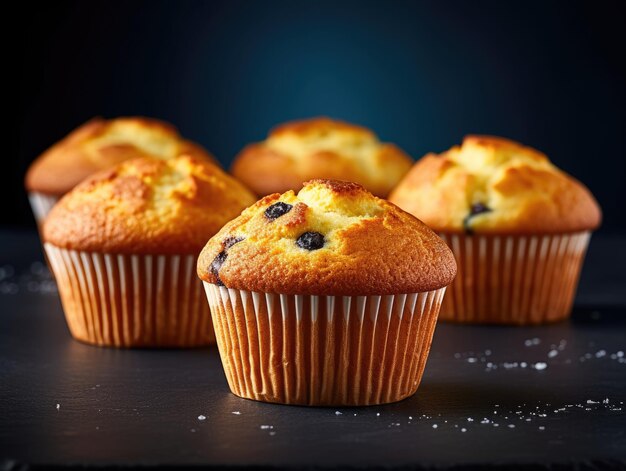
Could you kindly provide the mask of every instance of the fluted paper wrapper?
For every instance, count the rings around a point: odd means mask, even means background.
[[[440,320],[470,323],[521,324],[537,324],[553,322],[569,318],[584,258],[591,234],[587,231],[573,234],[522,236],[495,236],[485,235],[439,234],[452,250],[457,261],[458,269],[456,278],[450,287],[441,309]]]
[[[425,293],[389,296],[310,296],[267,294],[226,288],[204,283],[213,318],[218,346],[230,389],[236,396],[267,402],[306,405],[372,405],[398,401],[415,393],[421,380],[445,288]]]
[[[196,258],[188,255],[119,255],[67,250],[45,243],[44,247],[55,275],[68,326],[73,337],[87,343],[105,346],[128,347],[192,347],[205,345],[215,342],[209,309],[203,297],[201,284],[196,275]]]
[[[29,192],[28,195],[29,202],[37,223],[40,227],[43,222],[54,205],[55,205],[59,198],[55,196],[51,196],[36,192]]]

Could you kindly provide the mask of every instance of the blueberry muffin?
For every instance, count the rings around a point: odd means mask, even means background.
[[[165,160],[184,154],[216,163],[212,156],[199,145],[182,138],[174,127],[166,123],[155,119],[136,117],[126,117],[109,120],[94,118],[73,131],[38,157],[28,169],[25,180],[25,184],[36,219],[40,224],[58,199],[91,174],[110,167],[129,159],[144,157],[150,157]]]
[[[601,211],[595,199],[584,185],[556,167],[541,152],[506,139],[487,136],[467,136],[461,146],[456,146],[440,155],[430,154],[418,161],[389,197],[391,201],[422,220],[442,236],[454,252],[459,266],[459,275],[449,290],[441,311],[441,319],[463,322],[521,324],[536,324],[560,320],[569,317],[581,268],[591,231],[600,225]]]
[[[414,161],[394,144],[381,143],[373,132],[363,127],[327,118],[313,118],[307,120],[288,122],[273,129],[265,141],[249,145],[236,157],[232,167],[232,173],[260,196],[290,190],[298,190],[306,180],[318,178],[335,179],[357,182],[377,196],[386,197],[390,191],[410,168]]]
[[[254,201],[252,194],[241,184],[207,161],[186,155],[164,160],[144,157],[127,161],[89,177],[64,196],[52,210],[43,225],[44,247],[57,282],[69,329],[76,339],[92,344],[125,347],[183,347],[205,345],[214,341],[209,311],[202,297],[202,286],[194,275],[196,258],[205,242],[207,234],[215,234],[226,223]]]
[[[456,266],[452,252],[427,226],[389,202],[373,196],[358,184],[331,180],[312,180],[297,195],[293,191],[266,196],[223,227],[207,244],[198,259],[197,272],[204,283],[214,322],[218,346],[230,388],[237,396],[269,402],[310,405],[366,405],[398,401],[413,394],[418,387],[425,365],[439,309],[446,287],[455,276]]]

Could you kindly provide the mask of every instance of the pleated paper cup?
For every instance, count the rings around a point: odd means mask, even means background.
[[[443,303],[440,316],[441,320],[468,323],[517,324],[539,324],[559,321],[569,317],[572,307],[581,269],[590,238],[590,232],[586,231],[572,234],[540,235],[525,236],[519,235],[489,235],[439,234],[452,250],[457,261],[458,271]]]
[[[360,406],[396,402],[414,394],[421,380],[445,288],[424,293],[382,296],[310,296],[267,294],[227,288],[204,282],[204,286],[212,313],[218,347],[230,389],[234,394],[243,398],[275,403],[324,406]]]
[[[68,250],[46,243],[44,247],[55,275],[68,326],[73,337],[86,343],[104,346],[127,347],[193,347],[207,345],[215,341],[209,309],[203,297],[201,283],[196,276],[196,258],[190,255],[120,255]]]
[[[40,227],[43,222],[52,208],[56,203],[59,199],[58,197],[36,192],[29,192],[28,195],[29,202],[37,223]]]

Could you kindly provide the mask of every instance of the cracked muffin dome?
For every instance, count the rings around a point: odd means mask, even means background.
[[[236,157],[232,167],[233,174],[259,195],[263,195],[290,190],[298,190],[306,180],[319,178],[353,181],[359,183],[376,195],[384,198],[410,168],[413,162],[411,158],[395,145],[380,142],[375,134],[367,128],[327,118],[314,118],[306,120],[289,122],[274,128],[265,141],[249,145]]]
[[[25,186],[28,191],[41,193],[53,196],[62,196],[88,176],[98,171],[109,168],[123,161],[134,158],[149,157],[166,160],[185,154],[216,163],[212,156],[198,144],[183,139],[172,125],[155,119],[136,117],[126,117],[108,120],[95,118],[82,125],[37,158],[29,168],[25,180]]]
[[[406,176],[392,192],[389,200],[421,219],[436,231],[495,234],[566,233],[595,229],[601,222],[601,212],[597,202],[587,188],[577,180],[555,167],[543,153],[510,140],[488,136],[467,136],[461,146],[456,146],[439,155],[429,154],[417,162]]]
[[[292,191],[266,196],[223,227],[207,244],[200,255],[197,268],[199,277],[206,282],[233,288],[268,293],[314,295],[367,295],[404,294],[429,291],[448,285],[456,274],[456,264],[451,252],[442,240],[420,221],[389,202],[375,197],[358,184],[331,180],[311,180],[296,194]]]
[[[43,241],[64,249],[125,254],[198,254],[206,241],[207,234],[214,234],[227,222],[256,200],[254,196],[240,183],[204,159],[184,155],[166,160],[147,158],[128,160],[111,169],[100,172],[90,177],[64,196],[52,210],[43,227]]]

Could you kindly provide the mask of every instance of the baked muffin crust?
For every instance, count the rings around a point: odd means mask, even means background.
[[[416,163],[411,170],[392,192],[389,200],[421,219],[436,231],[496,234],[567,233],[595,229],[601,222],[601,212],[596,200],[583,184],[554,166],[543,153],[510,140],[497,137],[472,135],[465,138],[461,146],[456,146],[441,154],[428,154]]]
[[[102,171],[90,177],[63,197],[52,210],[44,224],[43,232],[44,241],[64,249],[124,254],[198,254],[206,241],[207,234],[214,234],[227,222],[256,200],[254,196],[241,184],[217,167],[202,159],[185,155],[167,160],[148,158],[128,160],[111,169]]]
[[[385,197],[393,187],[411,167],[413,160],[396,146],[388,143],[381,143],[373,132],[366,128],[336,120],[321,117],[286,123],[273,129],[265,141],[249,145],[236,157],[232,167],[233,174],[259,195],[299,189],[306,180],[319,178],[345,180],[358,182],[377,196]]]
[[[442,240],[420,221],[387,201],[375,197],[356,183],[327,180],[311,180],[296,194],[292,191],[266,196],[223,227],[206,245],[198,259],[198,275],[203,281],[232,288],[269,293],[312,295],[367,295],[404,294],[434,290],[449,284],[456,274],[456,263],[451,252]]]
[[[166,160],[184,154],[218,164],[209,153],[196,143],[183,139],[172,125],[155,119],[139,117],[126,117],[108,120],[95,118],[82,125],[46,151],[35,160],[28,170],[25,180],[26,190],[52,195],[61,196],[70,190],[88,176],[98,171],[109,168],[123,161],[134,158],[149,157]]]

